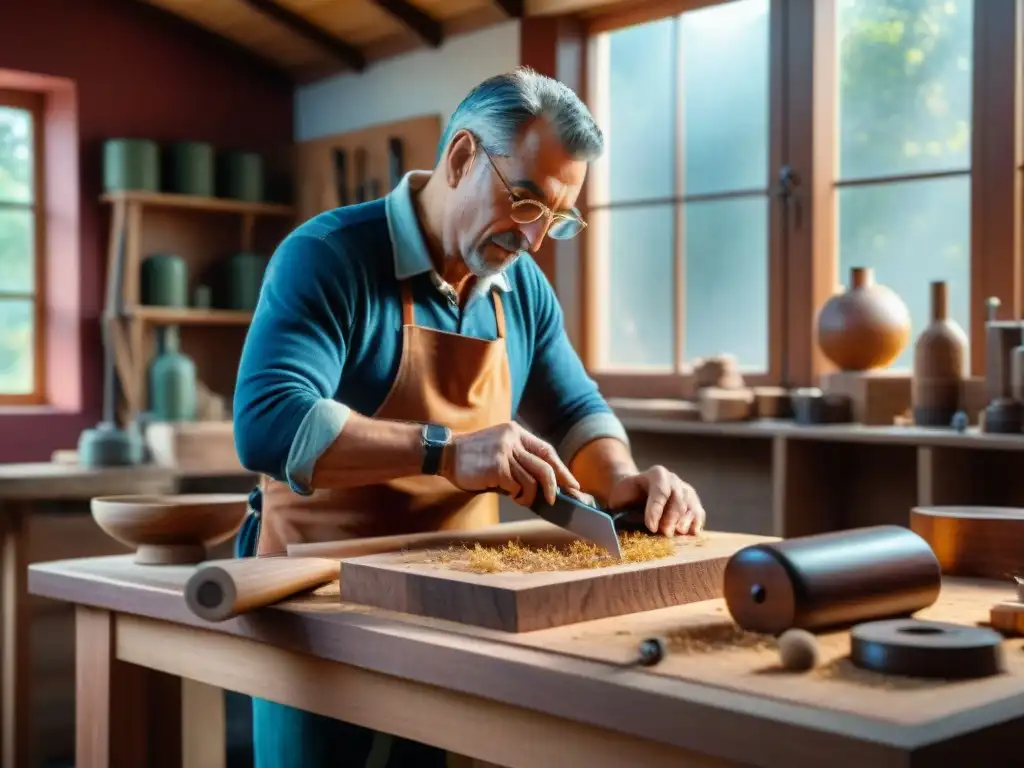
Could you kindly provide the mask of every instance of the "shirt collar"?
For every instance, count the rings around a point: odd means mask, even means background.
[[[455,290],[434,270],[412,201],[412,194],[426,183],[430,175],[429,171],[409,171],[385,200],[385,205],[390,238],[393,252],[396,279],[403,280],[424,273],[430,273],[432,281],[444,293]],[[480,279],[474,289],[473,294],[483,294],[493,286],[507,293],[512,289],[506,273]]]

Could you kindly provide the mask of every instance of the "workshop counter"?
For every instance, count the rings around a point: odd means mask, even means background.
[[[166,675],[159,676],[142,685],[140,667],[222,689],[266,698],[424,742],[465,756],[512,768],[544,768],[546,766],[915,766],[1016,765],[1020,734],[1024,728],[1024,656],[1019,639],[1005,641],[1006,674],[965,682],[913,680],[863,672],[844,659],[849,650],[848,633],[821,636],[822,666],[805,673],[782,672],[772,641],[735,630],[721,599],[516,635],[341,603],[336,585],[220,624],[205,623],[189,612],[182,594],[193,566],[137,567],[128,556],[34,564],[29,571],[29,591],[78,605],[78,765],[102,766],[142,757],[154,719],[139,716],[158,677],[164,706],[167,702]],[[1012,586],[982,581],[946,580],[938,603],[917,615],[932,619],[972,624],[987,621],[989,606],[1011,596]],[[202,729],[201,706],[183,708],[183,762],[211,747],[194,743]],[[650,636],[666,637],[670,654],[658,665],[646,668],[632,664],[641,641]]]

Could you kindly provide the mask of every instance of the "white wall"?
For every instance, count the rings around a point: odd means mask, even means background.
[[[519,62],[519,22],[509,21],[472,33],[453,37],[438,49],[422,50],[374,64],[361,74],[343,74],[298,88],[295,103],[295,140],[300,141],[432,113],[440,113],[443,123],[471,88],[488,77],[513,69]]]

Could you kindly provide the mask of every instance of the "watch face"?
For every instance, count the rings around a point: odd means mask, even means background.
[[[435,443],[447,443],[449,436],[449,429],[443,426],[434,424],[430,424],[426,426],[425,434],[425,438],[428,442]]]

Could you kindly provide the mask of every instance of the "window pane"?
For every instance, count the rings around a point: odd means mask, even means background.
[[[675,19],[669,18],[661,21],[625,28],[609,34],[609,124],[604,126],[607,144],[610,201],[641,200],[674,195],[674,174],[675,112],[673,92],[675,84]]]
[[[34,390],[34,363],[33,302],[29,300],[0,300],[0,395],[14,395],[31,394]]]
[[[0,106],[0,202],[31,202],[33,198],[33,140],[32,116],[29,110]]]
[[[34,215],[31,211],[0,208],[0,293],[33,293],[34,287],[35,253],[33,224]]]
[[[839,192],[839,228],[840,278],[845,284],[852,266],[874,267],[877,281],[895,291],[909,307],[912,321],[912,340],[916,338],[930,321],[930,281],[945,280],[949,285],[949,313],[965,330],[969,330],[970,283],[969,218],[970,179],[966,175],[959,177],[841,188]],[[912,341],[891,367],[910,368],[914,362]]]
[[[734,354],[742,370],[766,372],[769,364],[768,301],[768,201],[761,196],[685,204],[684,208],[685,254],[685,314],[684,359],[691,361],[695,358],[725,353]]]
[[[735,0],[682,14],[680,21],[680,45],[683,79],[685,159],[685,193],[694,194],[766,188],[768,171],[769,61],[769,0]]]
[[[970,163],[973,0],[838,0],[838,13],[840,98],[839,103],[840,151],[839,172],[842,179],[966,168]]]
[[[599,305],[608,309],[606,358],[609,367],[651,368],[673,369],[674,361],[673,349],[674,302],[673,255],[674,208],[670,203],[658,206],[621,208],[607,211],[609,244],[608,291]]]

